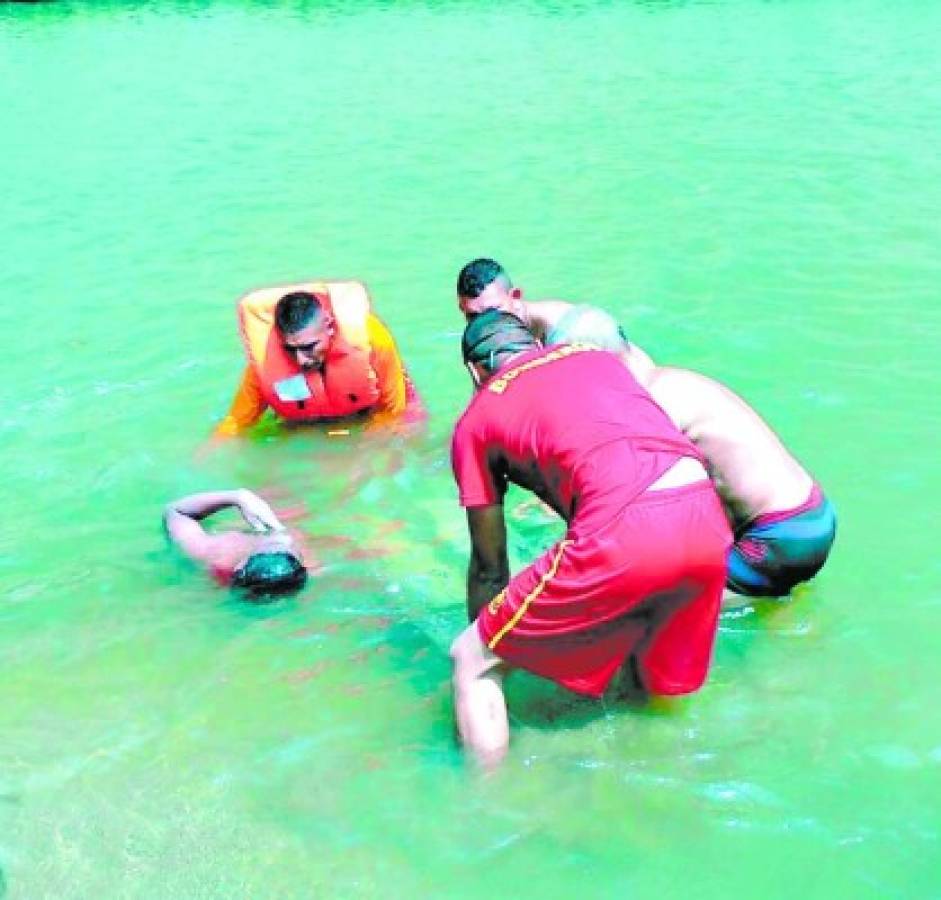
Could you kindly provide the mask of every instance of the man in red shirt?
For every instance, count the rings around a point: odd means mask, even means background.
[[[461,739],[485,764],[500,760],[508,744],[508,722],[501,678],[507,667],[521,667],[585,695],[601,696],[619,668],[630,660],[643,689],[652,694],[680,694],[697,690],[705,680],[716,630],[731,534],[698,452],[615,356],[581,343],[544,350],[517,317],[493,309],[474,318],[465,331],[461,350],[478,390],[454,429],[451,462],[467,517],[472,547],[468,575],[468,613],[472,623],[451,646],[456,715]],[[531,490],[566,520],[565,538],[513,578],[509,577],[503,499],[509,480]]]

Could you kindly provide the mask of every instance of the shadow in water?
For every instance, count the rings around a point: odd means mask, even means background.
[[[777,636],[792,638],[801,638],[814,630],[814,613],[819,607],[813,583],[798,585],[788,596],[777,598],[743,598],[740,605],[722,610],[720,618],[714,659],[726,660],[744,658],[754,642],[773,640]]]
[[[624,673],[618,675],[603,697],[597,699],[573,693],[549,681],[516,669],[505,681],[505,691],[510,719],[513,724],[543,730],[577,730],[592,722],[614,713],[649,716],[671,715],[677,707],[677,699],[652,696],[636,688],[632,676]]]
[[[442,683],[450,681],[450,661],[447,648],[443,648],[422,628],[412,622],[404,621],[393,623],[386,634],[386,640],[391,649],[390,664],[396,669],[402,672],[404,680],[421,692],[430,694],[437,691]]]

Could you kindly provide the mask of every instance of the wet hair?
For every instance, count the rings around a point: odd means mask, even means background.
[[[258,601],[299,590],[306,582],[307,570],[298,557],[287,551],[261,552],[250,555],[247,559],[233,574],[231,584],[232,588],[243,591],[248,599]]]
[[[465,265],[460,272],[457,281],[457,296],[472,299],[477,297],[493,282],[499,278],[503,279],[508,287],[513,286],[505,270],[499,263],[492,259],[486,258],[478,258]]]
[[[284,334],[291,334],[306,328],[322,311],[322,303],[319,297],[312,293],[304,291],[296,291],[282,296],[276,304],[274,315],[276,326]]]
[[[508,355],[530,350],[537,346],[537,341],[521,320],[512,314],[495,309],[490,309],[476,317],[468,324],[463,334],[461,350],[464,362],[482,365],[490,374],[500,368],[503,359]]]
[[[546,344],[569,343],[579,342],[591,344],[605,350],[618,352],[626,348],[628,340],[624,331],[614,318],[602,309],[591,306],[584,305],[574,307],[562,316],[546,335]]]

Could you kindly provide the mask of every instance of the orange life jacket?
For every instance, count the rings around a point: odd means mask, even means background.
[[[249,362],[254,367],[264,400],[284,419],[298,421],[349,416],[375,405],[379,397],[376,374],[370,362],[370,347],[367,330],[370,302],[365,286],[357,281],[324,281],[262,288],[245,295],[238,303],[239,328]],[[336,331],[327,354],[323,372],[302,372],[292,355],[283,349],[281,336],[274,323],[274,309],[280,297],[295,291],[304,291],[315,294],[326,311],[332,313],[336,323]]]

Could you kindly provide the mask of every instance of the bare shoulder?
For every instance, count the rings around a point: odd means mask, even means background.
[[[672,366],[653,366],[647,385],[653,398],[676,414],[675,418],[686,420],[697,411],[724,401],[727,393],[732,396],[720,382],[694,371]]]
[[[239,532],[231,531],[212,533],[205,530],[199,522],[171,510],[166,514],[164,519],[168,537],[177,549],[192,560],[210,564],[235,558],[248,547],[250,536]]]
[[[557,299],[548,299],[537,301],[526,301],[526,312],[531,321],[539,324],[544,332],[552,329],[566,313],[570,311],[575,304]]]
[[[688,369],[672,366],[656,366],[652,377],[658,384],[669,390],[682,390],[705,394],[710,393],[731,393],[722,383],[701,373]]]
[[[629,341],[626,348],[622,353],[622,359],[637,381],[642,385],[649,388],[651,381],[658,370],[655,364],[647,352],[638,345]]]
[[[757,415],[750,405],[730,388],[720,381],[698,372],[677,367],[656,367],[649,390],[656,398],[661,397],[675,407],[696,414],[708,411],[712,414],[729,416],[748,415],[753,417]]]

